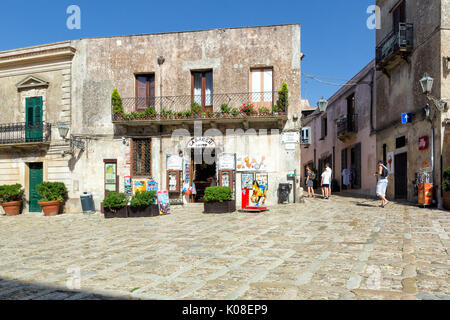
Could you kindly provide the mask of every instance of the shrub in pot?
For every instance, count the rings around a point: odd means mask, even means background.
[[[61,182],[43,182],[36,186],[37,192],[41,198],[38,203],[41,207],[43,211],[45,216],[50,216],[57,215],[60,211],[61,206],[67,199],[67,190],[65,184]]]
[[[130,206],[128,212],[128,217],[147,217],[159,215],[158,207],[155,203],[156,197],[156,191],[138,191],[132,198],[130,202]]]
[[[128,218],[128,210],[127,206],[128,202],[128,196],[124,193],[109,192],[107,196],[105,197],[103,202],[105,218]]]
[[[205,189],[205,193],[203,198],[205,202],[204,203],[204,213],[222,213],[235,212],[236,208],[235,200],[232,200],[232,193],[229,187],[216,186],[214,187],[208,187]]]
[[[443,174],[442,181],[443,194],[444,206],[445,208],[450,210],[450,167],[446,169]]]
[[[4,185],[0,186],[0,203],[4,210],[7,216],[12,216],[17,215],[21,213],[22,208],[24,191],[21,184],[17,184],[13,185]]]

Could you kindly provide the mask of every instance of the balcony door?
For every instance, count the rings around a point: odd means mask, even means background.
[[[155,78],[154,74],[141,74],[136,76],[136,109],[141,111],[146,109],[147,107],[151,106],[155,107]]]
[[[37,163],[29,163],[29,212],[41,212],[41,208],[38,203],[40,199],[36,186],[43,182],[43,162]]]
[[[256,69],[252,69],[250,73],[250,101],[254,106],[257,110],[261,107],[265,107],[272,111],[273,93],[273,72],[272,68],[260,68]]]
[[[201,106],[203,112],[207,110],[213,110],[213,73],[211,69],[207,71],[192,71],[192,87],[191,92],[192,98],[192,102],[195,102]]]
[[[25,130],[26,142],[41,142],[43,139],[43,124],[42,120],[43,116],[43,101],[42,97],[33,97],[26,99],[26,119]]]

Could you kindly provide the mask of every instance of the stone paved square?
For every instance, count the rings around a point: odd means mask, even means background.
[[[307,199],[305,203],[274,206],[268,212],[260,214],[236,213],[219,215],[204,215],[200,205],[173,206],[171,215],[150,218],[106,219],[100,214],[66,214],[54,217],[26,214],[14,217],[0,216],[0,299],[259,299],[450,299],[449,217],[447,211],[424,209],[395,202],[382,210],[374,200],[351,198],[333,195],[331,200]],[[80,288],[68,288],[68,283],[78,276],[72,270],[79,270]]]

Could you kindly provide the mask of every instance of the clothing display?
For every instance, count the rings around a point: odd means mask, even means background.
[[[345,168],[344,170],[343,168],[342,175],[343,179],[343,183],[345,186],[349,186],[351,183],[351,171],[349,169]]]

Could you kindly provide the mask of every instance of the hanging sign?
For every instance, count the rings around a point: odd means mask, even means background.
[[[194,138],[188,142],[187,147],[188,148],[215,148],[216,146],[215,142],[211,138],[205,137],[196,137]]]
[[[233,154],[223,154],[219,156],[218,169],[221,170],[235,170],[235,155]]]
[[[428,147],[428,136],[424,136],[420,137],[418,142],[419,148],[419,150],[426,150]]]
[[[183,158],[177,155],[169,155],[167,158],[166,169],[169,170],[181,171],[183,168]]]

